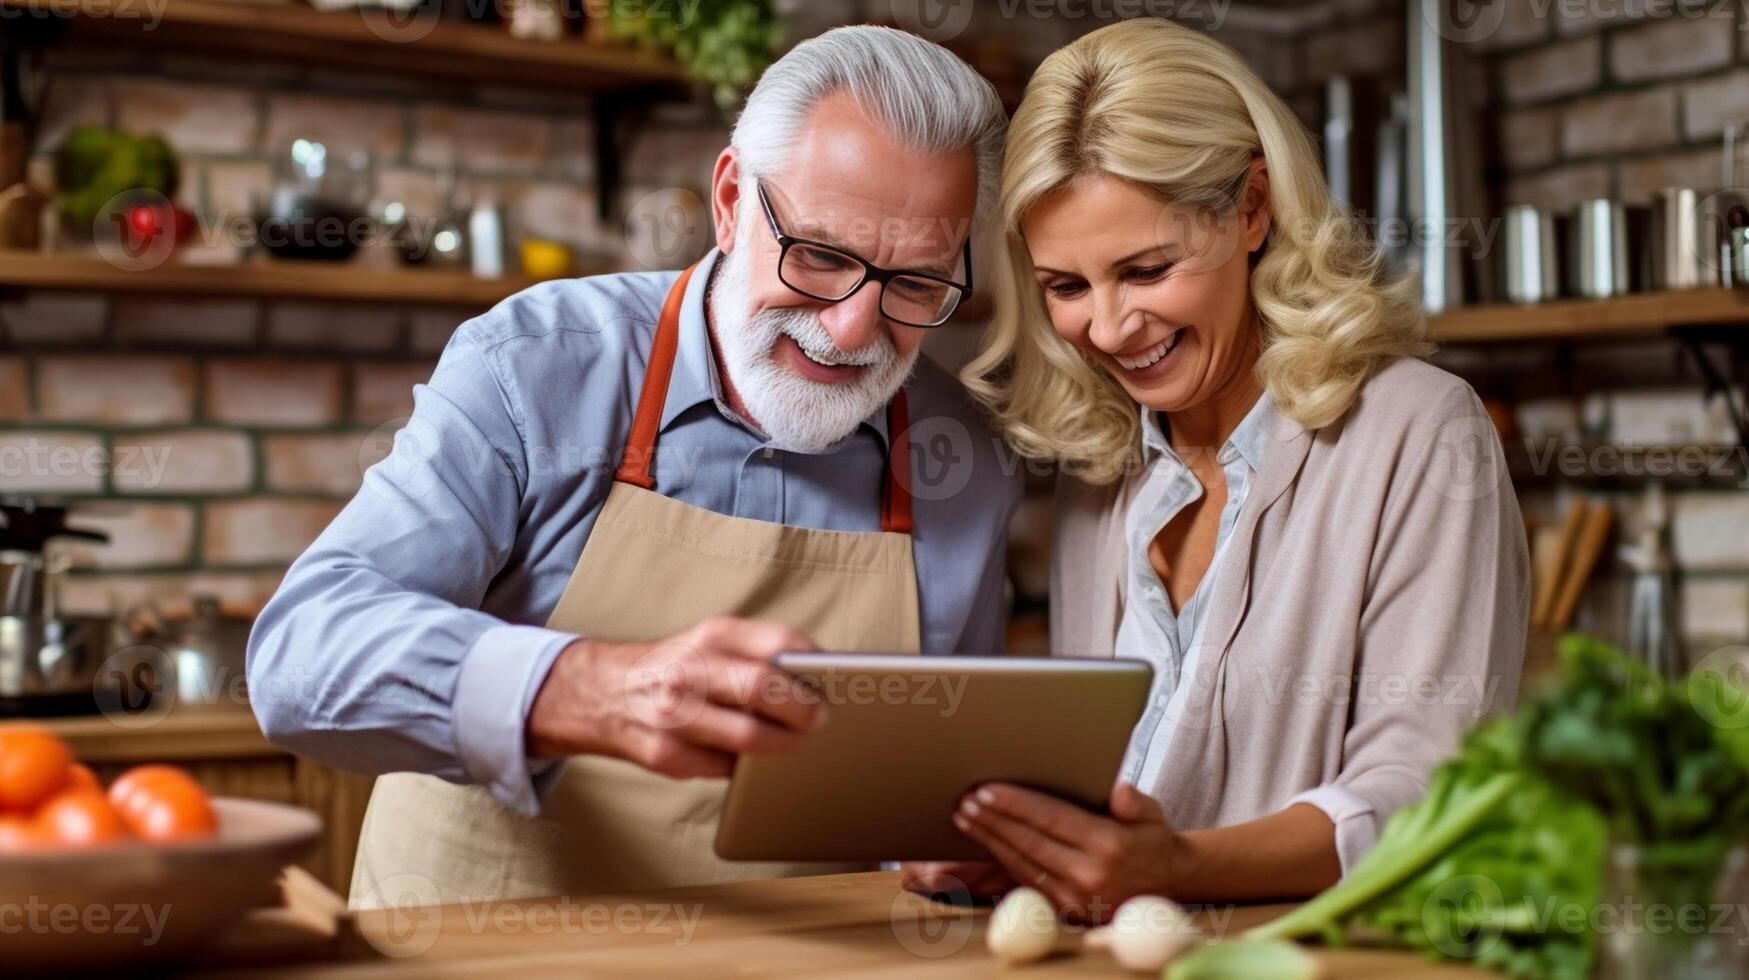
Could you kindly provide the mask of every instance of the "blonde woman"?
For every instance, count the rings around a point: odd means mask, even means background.
[[[1206,901],[1304,897],[1331,884],[1369,848],[1389,814],[1425,791],[1427,773],[1481,713],[1515,702],[1528,616],[1528,562],[1521,520],[1485,410],[1466,383],[1417,359],[1429,349],[1411,283],[1388,277],[1350,215],[1331,199],[1305,129],[1231,50],[1201,33],[1159,20],[1132,20],[1094,32],[1051,56],[1035,75],[1012,122],[1001,190],[1007,254],[998,263],[996,325],[964,377],[1020,453],[1060,464],[1052,596],[1054,654],[1145,659],[1155,667],[1155,688],[1105,815],[1007,784],[984,787],[965,798],[955,821],[1000,859],[1000,866],[908,865],[908,885],[926,891],[957,879],[980,891],[1035,885],[1069,913],[1096,920],[1139,892]]]

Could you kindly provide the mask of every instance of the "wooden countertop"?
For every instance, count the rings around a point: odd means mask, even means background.
[[[899,890],[896,872],[789,879],[567,900],[534,900],[371,911],[346,914],[337,937],[312,938],[301,965],[273,968],[285,955],[267,961],[243,955],[251,944],[245,935],[229,937],[208,961],[214,966],[188,975],[199,977],[275,977],[284,980],[363,980],[367,978],[573,978],[579,976],[714,977],[801,976],[963,978],[1127,977],[1106,954],[1096,951],[1010,968],[988,955],[983,942],[987,910],[968,911],[945,907]],[[1490,975],[1464,966],[1433,963],[1408,953],[1317,949],[1326,980],[1474,980]],[[1219,934],[1240,930],[1280,915],[1289,905],[1222,908],[1200,916],[1206,933]]]

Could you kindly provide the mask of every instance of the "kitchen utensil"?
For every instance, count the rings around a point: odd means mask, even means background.
[[[1396,274],[1406,272],[1410,266],[1410,243],[1412,236],[1405,234],[1407,214],[1407,187],[1406,162],[1409,108],[1406,94],[1398,92],[1391,95],[1388,117],[1378,126],[1375,200],[1376,236],[1388,267]]]
[[[1423,307],[1429,314],[1460,306],[1488,293],[1489,264],[1472,261],[1480,247],[1472,220],[1487,214],[1482,179],[1477,115],[1471,103],[1471,92],[1482,84],[1467,45],[1440,26],[1463,22],[1453,7],[1460,0],[1410,0],[1407,18],[1407,69],[1409,96],[1408,189],[1414,268],[1419,274]]]
[[[506,259],[506,246],[503,215],[496,203],[488,199],[480,199],[470,213],[468,223],[470,259],[473,275],[478,278],[492,279],[502,277],[505,273]]]
[[[1553,557],[1544,557],[1549,566],[1544,588],[1536,590],[1539,597],[1533,604],[1531,622],[1537,626],[1548,626],[1552,620],[1554,608],[1586,518],[1587,503],[1579,497],[1573,501],[1563,518],[1552,549]]]
[[[1614,510],[1609,504],[1593,500],[1586,508],[1584,524],[1575,543],[1573,560],[1568,566],[1548,626],[1558,630],[1565,630],[1570,626],[1585,585],[1589,581],[1602,554],[1614,523]]]
[[[1655,192],[1652,197],[1650,224],[1650,258],[1651,288],[1657,290],[1683,290],[1712,284],[1708,276],[1716,248],[1710,241],[1704,244],[1700,195],[1692,188],[1670,187]]]
[[[7,975],[62,975],[76,971],[136,971],[146,964],[171,961],[209,942],[250,909],[272,900],[279,871],[306,853],[320,835],[321,821],[308,810],[272,803],[223,798],[213,800],[220,828],[214,838],[166,845],[133,842],[85,850],[40,851],[0,856],[0,908],[19,910],[39,909],[45,918],[55,909],[102,910],[106,915],[102,928],[93,928],[85,918],[74,928],[37,928],[12,929],[4,942]]]
[[[1504,278],[1507,301],[1515,303],[1536,303],[1558,298],[1560,292],[1555,217],[1550,213],[1531,206],[1520,205],[1508,208],[1504,217]]]
[[[336,158],[323,143],[298,138],[277,165],[276,181],[258,218],[258,244],[276,258],[336,262],[351,259],[371,231],[364,213],[369,200],[370,158],[361,151]]]
[[[135,643],[162,651],[162,662],[169,676],[160,682],[173,693],[177,710],[246,709],[246,649],[254,618],[233,608],[225,608],[215,596],[199,596],[188,602],[146,605],[133,610],[128,617],[128,630]]]
[[[1673,563],[1667,538],[1668,524],[1668,507],[1662,485],[1655,482],[1648,485],[1641,504],[1640,527],[1636,543],[1622,547],[1619,552],[1621,559],[1633,572],[1624,650],[1639,655],[1652,672],[1668,679],[1677,679],[1683,668],[1674,605]]]
[[[1626,209],[1621,202],[1604,199],[1595,199],[1580,203],[1574,213],[1570,261],[1570,274],[1574,294],[1587,298],[1608,298],[1630,292],[1628,254],[1628,230]]]
[[[108,541],[104,533],[66,525],[67,509],[21,500],[0,505],[0,714],[53,715],[92,712],[108,681],[99,675],[114,646],[113,622],[107,617],[63,616],[58,609],[57,589],[66,561],[51,562],[46,553],[53,541],[69,539]]]

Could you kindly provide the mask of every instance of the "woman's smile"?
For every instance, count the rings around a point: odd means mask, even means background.
[[[1171,356],[1181,345],[1189,330],[1181,327],[1166,338],[1138,351],[1112,354],[1110,358],[1134,380],[1150,380],[1164,376],[1178,359]]]

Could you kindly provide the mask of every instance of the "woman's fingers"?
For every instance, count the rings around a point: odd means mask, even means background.
[[[990,836],[1025,856],[1051,876],[1090,893],[1100,884],[1092,879],[1093,864],[1081,851],[1057,840],[1024,821],[1012,818],[993,808],[979,806],[976,801],[968,799],[962,806],[958,816],[987,831]],[[1024,883],[1028,881],[1017,874],[1017,878]]]
[[[1008,784],[992,783],[978,788],[966,797],[978,808],[994,811],[1013,820],[1018,821],[1059,842],[1072,847],[1103,830],[1104,819],[1070,803],[1051,796]]]
[[[1069,892],[1070,883],[1052,874],[1031,856],[1008,843],[989,828],[956,813],[954,820],[958,827],[989,850],[1008,871],[1019,885],[1038,889],[1060,907],[1074,902],[1075,896]]]

